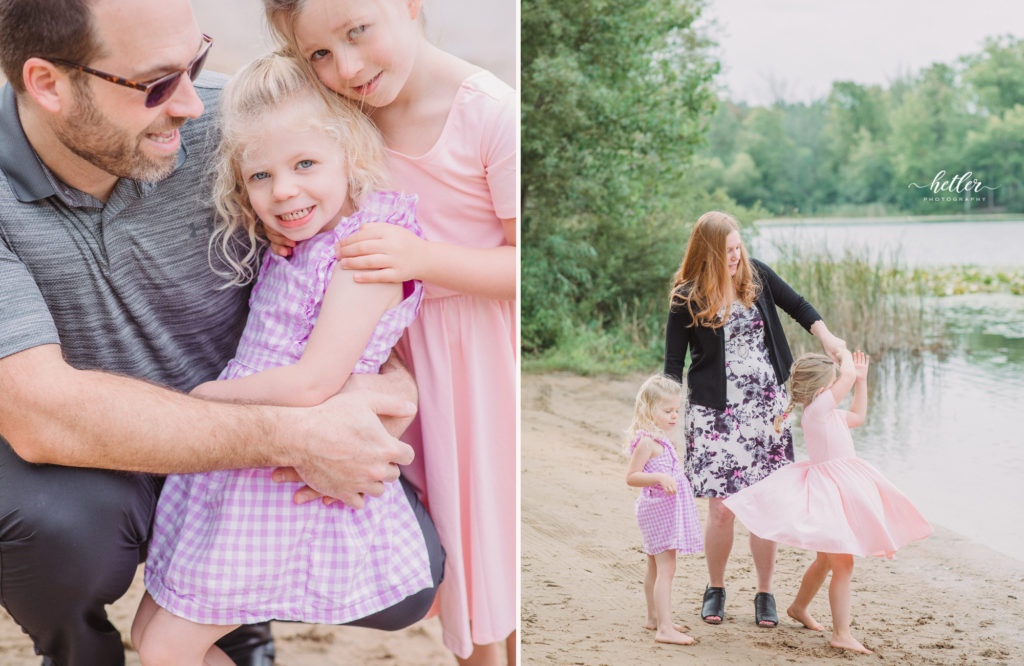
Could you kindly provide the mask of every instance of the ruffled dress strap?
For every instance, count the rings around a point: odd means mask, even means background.
[[[632,454],[641,439],[645,437],[656,440],[653,434],[645,430],[640,429],[636,431],[630,445],[630,453]]]
[[[408,230],[422,238],[423,234],[416,217],[416,206],[418,199],[416,195],[387,191],[375,191],[368,194],[353,215],[341,219],[332,231],[326,232],[314,250],[315,254],[311,259],[314,284],[310,292],[321,296],[307,303],[305,315],[311,328],[319,316],[322,300],[337,260],[335,246],[338,242],[356,233],[367,223],[381,223],[392,224]],[[376,372],[401,333],[417,316],[422,301],[423,289],[420,280],[410,280],[403,283],[403,301],[384,313],[366,350],[352,372]]]

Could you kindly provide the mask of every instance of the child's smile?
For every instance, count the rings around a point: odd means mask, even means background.
[[[292,240],[301,241],[334,227],[340,218],[355,212],[348,196],[348,175],[341,148],[332,137],[308,124],[309,112],[305,104],[269,112],[263,120],[251,146],[240,158],[240,168],[253,211],[266,226]]]

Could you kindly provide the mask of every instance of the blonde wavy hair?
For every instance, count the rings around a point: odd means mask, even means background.
[[[733,217],[721,211],[711,211],[702,215],[693,226],[683,260],[674,276],[670,297],[670,307],[685,306],[691,315],[692,324],[714,328],[722,327],[728,314],[719,318],[718,313],[725,298],[726,286],[731,281],[737,297],[748,309],[758,296],[760,286],[751,265],[745,246],[741,244],[739,268],[734,276],[729,276],[726,239],[731,232],[739,230],[739,225]]]
[[[627,437],[627,449],[638,431],[645,430],[654,433],[662,432],[655,423],[654,412],[660,402],[666,398],[677,397],[681,400],[681,411],[687,398],[687,388],[673,379],[665,375],[658,374],[650,377],[644,381],[636,395],[634,413],[631,425],[626,431]]]
[[[337,142],[348,176],[348,196],[357,208],[370,192],[388,188],[389,176],[382,138],[376,128],[362,113],[343,98],[320,87],[310,85],[309,77],[296,60],[279,53],[273,53],[254,60],[238,72],[226,85],[220,99],[221,138],[215,161],[215,177],[213,193],[218,219],[210,241],[211,264],[217,273],[230,280],[226,286],[247,284],[254,278],[260,252],[266,243],[263,225],[253,212],[240,165],[248,149],[261,138],[266,114],[286,105],[306,104],[309,111],[305,126],[295,130],[313,129]],[[227,270],[217,269],[214,256],[227,265]]]
[[[813,400],[820,390],[830,385],[836,378],[837,365],[832,358],[826,355],[815,353],[805,353],[798,357],[791,366],[791,373],[789,383],[789,401],[782,414],[777,416],[774,420],[775,429],[777,433],[781,432],[782,423],[798,404],[805,407]]]

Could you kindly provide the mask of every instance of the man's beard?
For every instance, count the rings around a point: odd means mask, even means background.
[[[75,107],[71,116],[74,122],[59,122],[54,124],[54,132],[65,147],[94,166],[117,177],[149,182],[156,182],[169,176],[174,170],[177,160],[177,154],[156,158],[146,155],[141,149],[140,144],[143,139],[142,135],[131,135],[106,118],[97,108],[92,95],[87,86],[76,82],[73,86]],[[185,118],[173,118],[166,122],[170,125],[160,131],[168,131],[185,123]]]

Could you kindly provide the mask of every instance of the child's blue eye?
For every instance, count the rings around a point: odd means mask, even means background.
[[[331,52],[326,49],[319,49],[315,51],[310,55],[310,60],[316,61],[325,57]]]
[[[266,172],[256,172],[250,176],[250,180],[257,181],[269,178],[269,174]]]
[[[300,169],[307,169],[313,166],[315,161],[306,159],[298,162],[296,166]]]
[[[361,25],[356,27],[349,30],[348,35],[349,39],[354,39],[360,36],[366,31],[367,27],[366,25]]]

